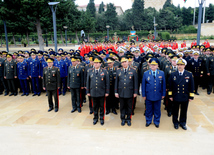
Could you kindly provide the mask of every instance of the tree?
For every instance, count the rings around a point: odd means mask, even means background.
[[[115,29],[118,22],[117,14],[115,6],[111,3],[107,4],[107,9],[105,13],[106,21],[106,25],[108,25],[112,28],[110,29]]]
[[[86,9],[87,13],[88,13],[92,16],[90,17],[94,17],[95,19],[96,11],[94,0],[90,0],[88,4]]]
[[[98,13],[100,14],[106,10],[104,10],[105,4],[104,6],[103,0],[99,6],[99,10]]]
[[[191,7],[187,8],[183,7],[181,11],[182,15],[181,16],[183,20],[183,25],[192,25],[193,17],[192,11],[193,11]]]
[[[209,6],[210,7],[206,8],[206,15],[207,21],[208,19],[210,23],[211,22],[214,20],[214,5],[213,4],[209,4]]]
[[[133,24],[135,29],[140,30],[142,29],[143,21],[145,20],[144,16],[145,18],[144,13],[144,0],[135,0],[132,6],[132,12]]]
[[[165,4],[163,5],[163,9],[167,9],[165,8],[170,7],[175,6],[172,4],[172,0],[166,0]]]
[[[106,30],[106,17],[104,13],[104,12],[100,14],[97,14],[96,17],[96,23],[95,27],[96,31],[102,32]]]

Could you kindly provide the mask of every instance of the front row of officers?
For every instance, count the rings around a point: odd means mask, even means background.
[[[91,63],[86,68],[86,72],[78,63],[77,59],[74,55],[71,59],[72,63],[68,70],[67,87],[71,90],[72,106],[72,113],[76,111],[81,112],[82,103],[81,100],[81,94],[83,89],[86,88],[86,93],[89,99],[90,114],[94,114],[93,122],[94,126],[99,120],[101,125],[103,125],[105,121],[105,113],[109,113],[111,109],[114,114],[117,114],[115,109],[120,102],[120,111],[121,125],[124,126],[127,122],[127,126],[131,126],[131,121],[135,106],[139,88],[138,70],[135,68],[129,65],[129,60],[126,55],[120,58],[121,64],[120,68],[114,67],[114,59],[108,56],[107,60],[108,66],[104,68],[102,66],[103,59],[97,55],[93,57]],[[173,57],[172,62],[176,68],[174,71],[172,70],[168,79],[165,79],[165,73],[158,69],[160,61],[156,58],[149,59],[150,67],[143,75],[142,79],[142,96],[145,101],[146,111],[145,109],[146,127],[153,123],[158,128],[160,123],[161,113],[161,100],[166,99],[167,97],[168,105],[171,108],[173,124],[175,129],[181,128],[186,130],[187,110],[189,102],[194,99],[194,81],[192,73],[187,71],[184,69],[187,64],[185,59]],[[60,86],[60,72],[58,68],[53,66],[54,61],[51,57],[47,59],[48,66],[43,69],[43,89],[47,91],[48,95],[49,108],[48,112],[53,110],[54,106],[52,96],[54,96],[55,102],[55,112],[57,112],[59,107],[58,93],[58,89]],[[179,106],[180,108],[180,115],[179,112]]]

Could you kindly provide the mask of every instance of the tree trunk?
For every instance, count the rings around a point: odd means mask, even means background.
[[[15,37],[13,32],[13,41],[16,48],[16,42]]]
[[[36,20],[36,26],[38,38],[39,44],[39,49],[43,51],[44,51],[44,40],[42,36],[42,32],[40,20],[38,17]]]
[[[27,30],[26,34],[27,40],[27,45],[30,46],[29,39],[29,35]]]
[[[2,32],[1,34],[1,48],[2,46]]]
[[[79,39],[77,34],[77,30],[75,31],[76,35],[76,38],[78,43],[79,43]]]
[[[62,46],[64,46],[64,40],[62,35],[62,31],[61,30],[61,34]]]

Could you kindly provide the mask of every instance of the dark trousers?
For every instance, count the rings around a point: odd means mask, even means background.
[[[6,86],[5,81],[3,77],[0,77],[0,92],[3,92],[5,89],[5,92],[8,92],[8,90]]]
[[[70,88],[71,92],[71,97],[73,110],[74,109],[80,108],[80,89],[78,88]]]
[[[146,110],[145,115],[146,119],[146,123],[151,124],[152,122],[152,118],[154,123],[154,124],[158,125],[160,123],[161,111],[161,100],[155,101],[146,100],[145,102],[146,104]],[[154,115],[154,120],[153,118]]]
[[[88,95],[89,104],[89,108],[92,112],[93,110],[93,102],[91,97],[89,96]]]
[[[207,88],[208,84],[208,78],[207,73],[204,73],[202,77],[200,79],[200,83],[203,88]]]
[[[92,97],[93,106],[94,116],[94,120],[97,121],[99,117],[98,116],[98,112],[100,109],[100,120],[104,120],[104,109],[105,107],[104,106],[105,102],[104,104],[105,100],[105,97]]]
[[[40,88],[39,79],[38,77],[32,77],[32,85],[33,93],[36,94],[40,94],[41,92]]]
[[[61,94],[61,89],[64,95],[65,94],[67,89],[66,85],[67,87],[66,81],[67,83],[66,77],[61,77],[61,86],[59,90],[59,94]]]
[[[48,96],[48,98],[49,108],[53,108],[53,96],[54,98],[55,104],[55,108],[57,108],[58,110],[59,106],[59,100],[58,96],[59,98],[58,91],[59,90],[47,90]]]
[[[133,98],[119,98],[120,106],[121,120],[131,120],[132,109],[133,103]]]
[[[9,88],[9,91],[12,93],[16,93],[15,82],[14,84],[14,79],[7,79],[7,83]]]
[[[207,92],[212,92],[213,88],[214,80],[214,75],[207,76],[208,78],[208,83]]]
[[[199,92],[198,91],[198,86],[200,81],[200,77],[198,76],[194,76],[194,83],[195,93]]]
[[[189,101],[181,102],[173,101],[173,105],[172,114],[173,115],[172,120],[174,125],[178,125],[180,123],[182,125],[186,125],[187,116],[187,112],[188,106]],[[180,118],[178,122],[178,120],[179,106],[180,108]]]
[[[27,79],[20,79],[20,85],[22,90],[25,95],[28,94],[29,94],[29,90],[28,86]]]
[[[108,97],[106,99],[106,110],[110,110],[108,111],[113,110],[115,110],[117,102],[116,104],[116,98],[114,94],[115,93],[110,93]]]

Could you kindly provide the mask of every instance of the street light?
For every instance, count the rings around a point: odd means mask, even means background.
[[[197,45],[200,45],[200,41],[201,29],[201,25],[202,11],[202,7],[205,0],[198,0],[199,4],[199,9],[198,20],[198,24],[197,37]]]
[[[106,26],[107,30],[107,41],[109,41],[109,30],[110,26],[108,25]]]
[[[56,21],[56,14],[57,4],[61,3],[59,2],[49,2],[48,5],[50,6],[52,13],[53,18],[53,22],[54,36],[55,51],[56,53],[57,50],[57,36]]]
[[[65,30],[65,35],[66,47],[67,45],[67,29],[68,27],[67,26],[63,26],[63,27]]]
[[[9,52],[8,43],[7,29],[6,24],[6,20],[3,20],[5,33],[6,46],[7,52]]]

